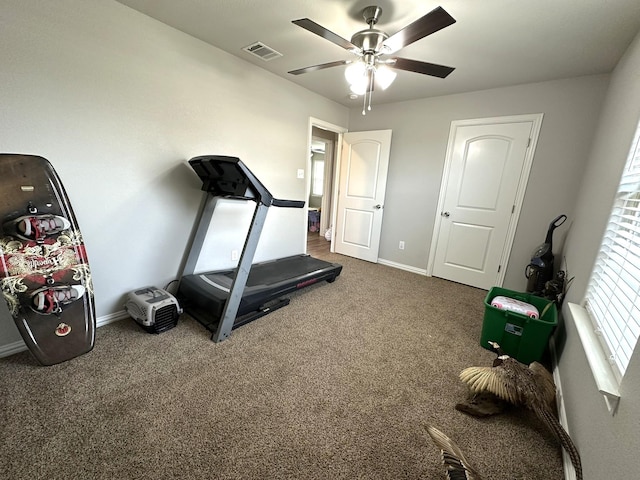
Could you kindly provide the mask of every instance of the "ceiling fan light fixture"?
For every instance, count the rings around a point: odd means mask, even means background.
[[[359,60],[350,64],[345,70],[345,77],[347,81],[350,85],[357,83],[366,77],[366,66],[363,61]]]
[[[367,76],[363,75],[357,81],[350,84],[350,88],[351,92],[357,95],[364,95],[366,92],[369,84]]]
[[[386,90],[394,81],[397,75],[398,74],[386,65],[381,65],[376,67],[375,74],[375,79],[376,83],[382,90]]]

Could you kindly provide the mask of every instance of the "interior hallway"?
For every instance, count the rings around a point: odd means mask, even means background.
[[[316,232],[308,232],[307,243],[307,253],[312,256],[321,256],[330,252],[330,247],[331,243],[324,238],[325,237],[320,235]]]

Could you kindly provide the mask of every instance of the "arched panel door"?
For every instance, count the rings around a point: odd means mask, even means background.
[[[377,263],[384,206],[391,138],[391,130],[380,131],[354,132],[344,134],[340,170],[337,220],[335,234],[335,252]]]
[[[507,123],[452,126],[447,162],[448,166],[443,180],[435,250],[432,275],[487,290],[498,283],[502,260],[510,244],[508,236],[516,208],[516,195],[526,182],[522,179],[529,171],[525,167],[533,129],[533,121]]]

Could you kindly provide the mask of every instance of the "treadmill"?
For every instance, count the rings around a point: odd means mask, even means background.
[[[202,190],[208,193],[179,286],[177,296],[184,310],[211,331],[214,343],[228,339],[232,330],[289,304],[290,299],[282,296],[322,281],[333,282],[341,272],[342,265],[328,262],[303,254],[252,264],[269,207],[304,208],[305,201],[275,199],[238,157],[208,155],[193,158],[188,162],[203,182]],[[196,274],[195,269],[215,208],[216,199],[220,198],[255,201],[256,205],[237,268]]]

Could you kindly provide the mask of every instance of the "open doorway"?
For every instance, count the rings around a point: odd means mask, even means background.
[[[332,189],[335,167],[335,156],[337,141],[337,133],[321,129],[314,126],[312,129],[311,152],[310,184],[308,202],[308,217],[307,252],[312,255],[319,255],[330,251],[331,228],[333,224],[332,211]]]
[[[307,243],[307,253],[315,255],[333,251],[332,244],[332,236],[335,212],[334,199],[338,159],[342,135],[347,129],[311,118],[309,136],[309,160],[307,169],[308,213],[308,219],[306,227]]]

